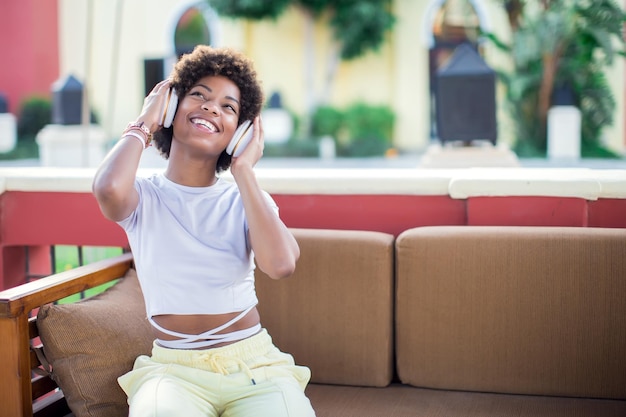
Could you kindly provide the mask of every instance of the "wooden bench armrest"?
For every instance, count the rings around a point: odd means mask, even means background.
[[[122,277],[132,265],[133,259],[131,252],[113,258],[93,263],[47,277],[0,292],[0,380],[4,387],[0,391],[0,417],[33,417],[33,391],[31,383],[31,334],[29,320],[30,312],[39,307]]]
[[[116,257],[96,262],[42,278],[26,284],[0,292],[0,317],[15,317],[40,306],[89,289],[123,276],[131,266],[133,258],[131,252]]]

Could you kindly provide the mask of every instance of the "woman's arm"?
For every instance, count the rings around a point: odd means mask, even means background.
[[[145,147],[140,139],[132,134],[143,135],[135,129],[131,134],[125,134],[107,155],[97,170],[93,181],[92,188],[95,197],[104,216],[113,221],[119,221],[125,219],[136,208],[139,198],[138,194],[134,187],[135,177],[142,153]],[[142,123],[152,132],[159,128],[158,123],[160,111],[165,98],[161,93],[169,87],[169,81],[165,80],[155,86],[150,95],[145,98],[143,109],[136,123]]]
[[[104,216],[113,221],[119,221],[125,219],[136,208],[139,199],[138,194],[134,187],[134,180],[144,146],[132,136],[124,136],[107,155],[96,172],[92,186],[94,195]]]
[[[260,269],[272,278],[277,279],[288,277],[294,272],[297,260],[300,254],[298,245],[292,234],[275,212],[267,200],[257,181],[253,167],[262,155],[263,145],[263,134],[260,121],[258,117],[254,121],[254,136],[249,145],[239,158],[234,158],[231,167],[231,172],[240,191],[249,227],[249,236],[256,263]]]

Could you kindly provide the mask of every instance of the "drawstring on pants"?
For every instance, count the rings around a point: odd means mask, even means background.
[[[265,329],[261,329],[259,333],[240,341],[223,346],[200,350],[186,349],[174,349],[160,346],[158,341],[153,342],[152,360],[159,363],[168,364],[176,364],[223,375],[239,372],[244,379],[243,384],[247,383],[247,378],[253,386],[258,384],[255,378],[259,376],[253,373],[256,367],[264,367],[268,362],[264,359],[258,359],[279,352],[277,348],[272,344],[271,338]]]
[[[235,357],[231,357],[219,354],[220,353],[207,352],[199,355],[199,359],[209,364],[209,366],[217,372],[223,375],[228,375],[230,374],[226,368],[223,364],[223,362],[229,360],[234,362],[238,364],[241,369],[245,372],[250,379],[253,385],[256,385],[256,382],[250,369],[246,363],[242,359]]]

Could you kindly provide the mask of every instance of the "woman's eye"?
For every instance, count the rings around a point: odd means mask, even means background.
[[[192,96],[204,99],[204,97],[202,93],[198,91],[193,91],[189,94]]]

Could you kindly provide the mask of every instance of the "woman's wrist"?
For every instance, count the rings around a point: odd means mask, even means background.
[[[145,149],[151,145],[153,137],[152,132],[145,126],[144,122],[130,122],[122,134],[122,137],[133,137],[140,141]]]
[[[243,161],[239,161],[235,164],[232,164],[230,168],[231,173],[235,179],[236,181],[237,177],[241,177],[239,176],[245,176],[246,174],[254,176],[254,169],[251,165],[244,163],[241,162]]]

